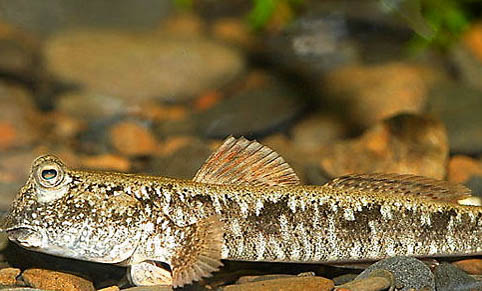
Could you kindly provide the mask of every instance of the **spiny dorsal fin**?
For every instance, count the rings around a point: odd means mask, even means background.
[[[198,281],[202,278],[211,277],[213,272],[218,271],[222,265],[221,258],[221,252],[223,241],[223,225],[219,216],[215,215],[204,219],[193,225],[186,227],[186,232],[184,240],[185,245],[181,246],[175,253],[171,261],[172,275],[172,283],[174,287],[181,287],[194,281]]]
[[[440,200],[452,202],[456,202],[459,200],[465,199],[471,196],[471,190],[460,184],[452,184],[446,181],[438,180],[426,177],[407,174],[391,174],[378,173],[374,174],[356,174],[338,177],[324,185],[334,187],[355,188],[359,190],[380,191],[392,193],[395,195],[414,195],[421,196],[436,200]]]
[[[198,171],[192,181],[213,184],[243,184],[255,186],[267,185],[271,186],[278,185],[284,186],[301,184],[299,179],[291,167],[286,163],[284,159],[271,149],[255,141],[249,141],[243,137],[237,139],[233,137],[229,137],[224,142],[207,160]]]

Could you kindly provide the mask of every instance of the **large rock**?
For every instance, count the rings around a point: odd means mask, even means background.
[[[65,31],[54,36],[47,41],[45,51],[48,68],[59,77],[65,80],[80,84],[92,92],[122,98],[129,100],[133,99],[138,100],[154,98],[162,100],[174,100],[190,98],[204,90],[218,88],[233,79],[244,68],[244,61],[241,55],[237,51],[208,39],[197,37],[175,37],[169,34],[155,33],[139,33],[135,34],[118,31],[79,30],[77,31]]]
[[[155,26],[170,13],[172,5],[171,1],[144,0],[133,2],[129,0],[116,0],[80,2],[76,0],[47,0],[40,2],[33,0],[24,0],[16,1],[0,0],[0,18],[26,30],[41,34],[49,34],[67,27],[90,26],[101,27],[118,27],[143,28]]]
[[[305,99],[295,91],[279,81],[280,80],[273,79],[266,84],[249,89],[243,90],[235,95],[220,102],[214,106],[199,114],[195,118],[197,129],[205,136],[211,138],[224,138],[230,135],[238,136],[257,137],[261,137],[280,130],[287,127],[302,111],[305,106]]]
[[[125,113],[126,113],[129,108],[122,99],[92,92],[69,92],[57,97],[59,98],[56,106],[59,111],[69,116],[88,121],[93,120],[113,118],[111,117]]]
[[[330,177],[334,177],[352,173],[365,173],[376,172],[412,174],[442,179],[446,176],[446,165],[449,149],[446,131],[442,123],[429,117],[406,114],[401,114],[386,120],[370,128],[360,137],[350,140],[340,142],[326,147],[320,161],[321,167]]]
[[[358,126],[365,127],[372,125],[381,120],[402,112],[409,113],[421,113],[424,107],[430,87],[430,79],[435,73],[428,68],[404,63],[388,63],[384,64],[364,66],[356,65],[343,67],[327,74],[321,85],[325,88],[328,100],[343,107],[346,118]]]

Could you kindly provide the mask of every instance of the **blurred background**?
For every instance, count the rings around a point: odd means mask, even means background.
[[[191,178],[203,162],[225,137],[232,135],[256,139],[280,153],[294,168],[305,184],[322,184],[333,177],[356,172],[387,172],[416,174],[465,184],[476,193],[482,193],[482,0],[264,0],[240,1],[190,0],[86,1],[64,0],[0,0],[0,211],[6,211],[19,188],[24,183],[32,160],[42,153],[54,153],[72,167]]]

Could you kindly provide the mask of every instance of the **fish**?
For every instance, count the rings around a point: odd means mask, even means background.
[[[284,159],[270,148],[244,138],[229,137],[210,156],[191,180],[70,168],[54,155],[41,156],[33,162],[29,177],[14,199],[7,215],[0,224],[10,240],[28,249],[53,255],[81,260],[126,266],[128,276],[134,285],[167,285],[178,287],[209,277],[223,266],[223,260],[240,261],[345,264],[378,260],[398,255],[429,258],[457,256],[473,256],[482,254],[482,207],[458,204],[472,195],[465,186],[425,177],[403,174],[352,174],[336,178],[323,185],[301,185],[299,177]]]

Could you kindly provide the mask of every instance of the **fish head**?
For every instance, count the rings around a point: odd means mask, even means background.
[[[16,196],[7,215],[0,223],[0,229],[6,232],[9,239],[23,247],[31,250],[58,256],[98,262],[117,263],[126,259],[134,252],[141,233],[139,229],[143,218],[139,205],[139,201],[123,192],[115,194],[110,187],[119,188],[115,186],[120,177],[97,172],[70,169],[57,157],[50,155],[38,157],[33,163],[28,180]]]
[[[36,158],[32,164],[30,174],[24,186],[20,189],[13,202],[8,213],[0,223],[0,230],[5,231],[9,239],[27,248],[40,248],[45,247],[48,242],[48,227],[49,223],[52,219],[52,213],[56,208],[56,204],[69,193],[70,183],[73,181],[69,174],[69,170],[60,159],[52,155],[47,155]]]

